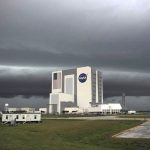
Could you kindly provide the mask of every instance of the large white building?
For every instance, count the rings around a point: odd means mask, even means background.
[[[99,71],[92,68],[88,66],[84,67],[73,69],[57,71],[52,72],[52,93],[50,93],[49,106],[49,113],[55,114],[56,113],[60,114],[61,113],[67,109],[72,110],[79,110],[79,112],[86,112],[84,111],[91,112],[89,111],[92,107],[92,109],[98,109],[101,104],[103,104],[103,82],[102,73]]]

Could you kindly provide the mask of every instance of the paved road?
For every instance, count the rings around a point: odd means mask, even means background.
[[[44,119],[74,119],[79,120],[77,119],[82,120],[142,120],[143,121],[150,120],[150,118],[122,118],[115,116],[93,116],[91,117],[67,117],[53,118],[41,118]]]
[[[149,140],[150,136],[150,121],[148,121],[138,126],[125,131],[114,136],[114,137],[121,138],[148,138]]]

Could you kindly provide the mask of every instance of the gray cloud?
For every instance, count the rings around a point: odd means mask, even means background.
[[[34,95],[37,96],[48,97],[51,89],[51,71],[47,69],[51,69],[50,68],[44,69],[35,68],[31,67],[32,68],[24,68],[12,67],[7,67],[7,69],[0,69],[0,96],[3,97],[12,97],[18,95],[22,95],[25,97],[30,97]]]
[[[149,99],[150,101],[150,96],[136,96],[138,97],[130,96],[126,96],[126,105],[128,110],[144,111],[149,111],[150,106]],[[115,97],[110,97],[105,99],[105,103],[110,103],[114,102],[112,103],[117,102],[122,103],[122,97],[113,96]]]
[[[140,1],[136,0],[123,2],[119,0],[107,1],[100,0],[89,1],[91,0],[83,1],[85,0],[77,1],[72,0],[70,1],[66,0],[60,1],[50,1],[46,0],[42,1],[39,0],[23,1],[14,0],[12,4],[12,2],[2,0],[0,7],[0,20],[1,18],[0,27],[1,34],[0,37],[0,64],[25,65],[37,65],[41,66],[50,65],[58,65],[60,62],[62,65],[81,65],[90,64],[94,66],[111,67],[116,68],[129,69],[137,71],[149,71],[149,57],[150,53],[149,49],[150,45],[149,41],[150,37],[150,32],[149,28],[150,24],[150,3],[144,0]]]
[[[8,98],[4,97],[0,97],[0,110],[4,110],[4,107],[7,102],[9,105],[9,107],[32,107],[36,108],[47,107],[48,102],[48,98],[45,97],[35,96],[28,97],[28,98],[21,95],[17,95],[19,96],[16,96],[12,98],[12,97],[10,98],[6,97]]]
[[[103,72],[104,76],[104,96],[106,97],[111,96],[122,95],[123,91],[124,92],[129,96],[148,96],[150,95],[149,88],[150,90],[150,78],[149,73],[145,73],[131,72],[111,71],[105,71]]]
[[[36,67],[8,67],[4,66],[6,67],[0,67],[0,96],[7,97],[9,97],[19,95],[24,95],[25,97],[29,97],[33,95],[38,96],[48,97],[51,90],[51,72],[57,69],[54,67],[55,68],[45,67],[46,68],[40,67],[42,68]],[[149,73],[128,72],[116,71],[100,69],[103,73],[104,83],[104,97],[120,95],[124,92],[128,95],[135,96],[143,96],[150,95],[149,91],[150,87],[150,78]],[[58,69],[57,70],[61,70],[63,68],[56,68]]]
[[[81,52],[75,54],[70,52],[60,52],[42,51],[34,48],[30,49],[26,48],[22,48],[22,50],[12,48],[10,49],[0,49],[0,63],[4,65],[8,65],[29,66],[55,66],[59,67],[68,66],[74,66],[89,65],[97,67],[105,68],[109,67],[110,68],[126,70],[132,70],[146,72],[150,72],[149,67],[149,56],[150,51],[148,51],[145,55],[140,52],[133,52],[124,51],[126,52],[112,51],[105,51],[107,52],[101,51],[90,54],[90,53],[92,53],[87,51],[84,56]]]

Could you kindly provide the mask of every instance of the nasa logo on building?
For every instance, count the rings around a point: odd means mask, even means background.
[[[78,78],[81,83],[84,83],[87,79],[87,75],[85,73],[81,73],[83,74],[80,74]]]

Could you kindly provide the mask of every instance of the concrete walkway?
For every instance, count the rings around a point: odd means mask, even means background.
[[[62,120],[66,119],[70,119],[73,120],[71,119],[76,120],[138,120],[145,121],[150,120],[150,118],[122,118],[115,116],[92,116],[90,117],[58,117],[54,118],[56,117],[52,118],[41,118],[44,119],[55,119],[53,120],[58,119],[64,119]]]
[[[144,138],[149,139],[150,137],[150,121],[148,121],[138,126],[125,131],[113,136],[113,137],[122,138]]]

